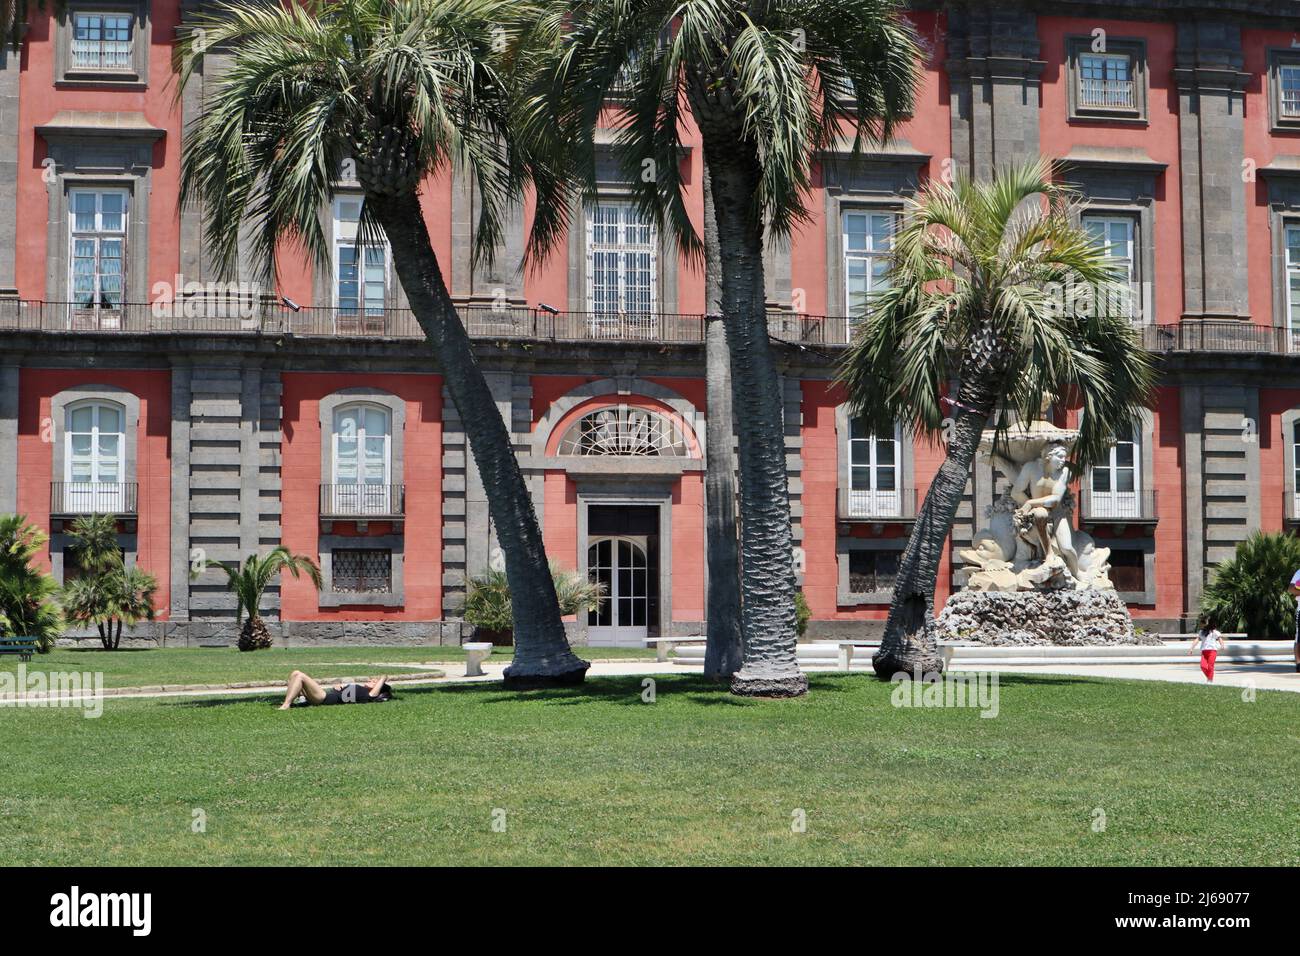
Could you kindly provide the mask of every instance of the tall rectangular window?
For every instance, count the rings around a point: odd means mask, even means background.
[[[75,189],[69,193],[70,258],[69,289],[74,311],[81,313],[108,309],[116,314],[123,304],[128,208],[127,191],[112,189]]]
[[[901,514],[901,483],[899,479],[899,438],[897,433],[882,437],[871,433],[860,419],[853,419],[850,424],[848,447],[850,478],[848,515],[852,517],[895,517]]]
[[[335,274],[335,304],[341,317],[383,316],[387,300],[389,261],[389,250],[386,243],[357,243],[363,199],[359,196],[336,197],[334,206]]]
[[[850,317],[860,317],[867,308],[871,294],[887,288],[893,237],[897,218],[894,213],[884,213],[851,211],[843,215],[843,246],[846,306]]]
[[[1292,340],[1292,349],[1296,346],[1297,333],[1300,333],[1300,223],[1292,225],[1288,225],[1285,230],[1285,257],[1287,300],[1287,318]]]
[[[133,68],[132,51],[133,17],[127,14],[97,13],[75,13],[72,19],[71,64],[73,69],[97,71],[128,71]]]
[[[1131,57],[1125,54],[1084,53],[1078,57],[1078,102],[1080,107],[1088,109],[1110,109],[1131,110],[1137,107]]]
[[[1300,119],[1300,64],[1281,65],[1278,72],[1278,96],[1279,110],[1282,117],[1290,119]]]
[[[1119,281],[1126,287],[1120,291],[1119,301],[1112,303],[1098,303],[1099,307],[1108,308],[1130,318],[1138,318],[1142,316],[1140,284],[1135,245],[1136,224],[1135,219],[1129,216],[1086,215],[1082,219],[1083,228],[1093,241],[1114,263],[1119,273]]]
[[[622,327],[613,317],[632,316],[634,322],[651,323],[657,304],[657,229],[632,203],[602,202],[591,208],[587,220],[587,294],[593,334]]]
[[[1090,515],[1092,519],[1135,517],[1141,517],[1139,453],[1140,448],[1136,429],[1131,424],[1116,429],[1115,441],[1104,460],[1093,466],[1091,490],[1092,505]]]

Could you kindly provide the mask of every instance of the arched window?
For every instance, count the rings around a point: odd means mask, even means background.
[[[125,408],[115,403],[96,401],[87,401],[70,406],[65,413],[63,500],[66,510],[78,513],[101,512],[114,513],[122,509],[125,465]]]
[[[332,485],[333,503],[338,514],[392,514],[391,489],[391,418],[389,410],[376,405],[359,403],[341,407],[335,411],[332,438],[333,448]]]
[[[586,415],[570,426],[561,439],[558,451],[561,456],[677,457],[691,457],[690,444],[682,428],[666,415],[634,406],[620,405],[603,408]]]

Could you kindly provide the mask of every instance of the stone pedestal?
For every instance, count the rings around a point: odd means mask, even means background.
[[[992,645],[1033,645],[1088,646],[1127,644],[1159,644],[1159,638],[1136,634],[1127,608],[1114,590],[1061,590],[1006,592],[966,590],[951,596],[935,623],[935,636],[940,640],[972,641]]]

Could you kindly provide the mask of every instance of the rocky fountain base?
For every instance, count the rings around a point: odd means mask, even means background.
[[[1160,644],[1159,637],[1135,634],[1131,617],[1125,605],[1114,590],[1059,590],[1040,591],[962,591],[952,595],[935,622],[935,636],[941,640],[971,641],[991,645],[1039,645],[1080,646]]]

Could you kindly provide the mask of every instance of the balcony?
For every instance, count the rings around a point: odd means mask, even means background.
[[[1135,83],[1131,81],[1100,79],[1082,79],[1080,83],[1079,96],[1079,107],[1087,109],[1132,111],[1137,109]]]
[[[915,520],[917,511],[917,492],[915,488],[905,488],[888,491],[840,488],[837,492],[837,517],[839,521],[849,523],[891,524],[910,523]]]
[[[0,300],[0,331],[136,335],[221,334],[304,338],[411,340],[425,337],[410,309],[368,310],[304,307],[294,310],[275,303],[233,299],[105,306],[12,299]],[[542,308],[463,306],[457,310],[469,334],[476,339],[532,342],[697,345],[704,342],[705,315],[697,313],[612,313],[558,312]],[[1233,320],[1189,320],[1177,323],[1135,325],[1141,345],[1152,351],[1300,355],[1300,331]],[[779,311],[768,314],[768,331],[773,340],[793,345],[839,349],[850,344],[857,319],[844,316],[825,316]]]
[[[1080,499],[1080,523],[1092,525],[1154,525],[1158,522],[1157,495],[1156,490],[1147,490],[1122,492],[1100,492],[1084,487]]]
[[[1284,524],[1290,528],[1300,527],[1300,492],[1290,491],[1284,491]]]
[[[69,482],[60,481],[51,483],[51,497],[50,512],[52,518],[73,518],[95,514],[109,514],[134,517],[137,513],[138,484],[134,482],[103,483],[99,482]]]
[[[404,521],[405,485],[355,484],[320,484],[320,517],[322,524],[331,525],[334,520],[356,521],[359,528],[363,529],[368,521],[384,521],[400,524]]]

